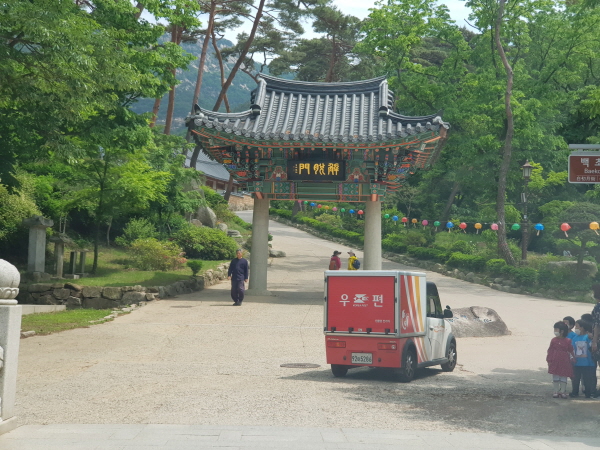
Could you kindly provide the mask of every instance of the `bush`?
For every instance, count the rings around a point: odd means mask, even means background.
[[[129,245],[132,261],[132,265],[141,270],[159,270],[164,271],[180,269],[187,262],[181,249],[176,243],[167,241],[159,241],[154,238],[137,239]]]
[[[447,262],[447,266],[458,268],[475,271],[483,271],[486,265],[486,259],[480,256],[469,255],[457,252],[453,252]]]
[[[34,215],[39,215],[40,213],[33,199],[24,193],[20,192],[10,193],[8,189],[4,185],[0,184],[0,252],[3,258],[10,259],[14,256],[18,260],[18,256],[27,257],[28,229],[21,225],[21,221]]]
[[[445,262],[447,258],[447,253],[442,250],[433,248],[421,247],[409,246],[407,250],[408,254],[422,260],[434,260],[441,263]]]
[[[272,208],[269,210],[269,214],[280,216],[280,217],[292,220],[292,211],[290,210],[276,209]]]
[[[148,219],[142,218],[137,219],[135,218],[129,221],[123,230],[123,234],[115,239],[116,244],[124,247],[128,246],[136,240],[141,239],[156,238],[158,235],[156,227]]]
[[[455,242],[451,245],[450,250],[452,252],[457,252],[465,254],[472,254],[473,252],[473,247],[469,242],[462,240],[460,240]]]
[[[503,271],[504,267],[508,265],[504,259],[491,259],[486,262],[486,270],[493,275],[499,275],[503,273]]]
[[[523,285],[529,286],[533,286],[537,281],[538,277],[538,273],[535,269],[528,267],[521,267],[514,271],[513,277],[515,281]]]
[[[382,240],[382,248],[385,250],[397,253],[406,253],[408,247],[406,243],[405,235],[393,234],[389,234],[386,238]]]
[[[204,196],[208,206],[212,209],[216,208],[218,204],[223,204],[227,205],[227,203],[223,197],[223,196],[216,192],[208,186],[200,186],[204,192]]]
[[[427,242],[427,240],[425,236],[422,232],[416,231],[408,231],[406,234],[405,241],[407,246],[414,246],[419,247],[424,246]]]
[[[203,265],[202,261],[194,260],[189,260],[191,261],[187,261],[187,265],[192,271],[192,276],[196,276],[200,270],[201,270]]]
[[[174,241],[183,248],[188,257],[206,260],[221,260],[232,259],[235,255],[238,245],[234,239],[226,235],[223,231],[206,227],[197,227],[192,225],[188,225],[177,232],[174,236]]]

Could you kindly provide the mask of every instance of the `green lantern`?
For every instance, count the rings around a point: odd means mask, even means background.
[[[308,201],[306,201],[302,202],[306,205],[308,204]]]
[[[512,230],[517,231],[522,227],[517,223],[514,223],[511,227]]]
[[[385,214],[384,217],[385,219],[389,219],[390,215],[389,214]]]
[[[441,225],[440,221],[435,221],[434,224],[435,227],[439,227]]]
[[[345,208],[341,208],[341,212],[344,213],[346,211]]]

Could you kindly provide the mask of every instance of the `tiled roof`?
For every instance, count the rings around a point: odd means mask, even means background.
[[[259,85],[252,93],[250,110],[238,113],[217,113],[195,106],[196,114],[187,118],[193,120],[196,127],[210,128],[254,139],[324,142],[362,142],[392,140],[431,130],[437,131],[440,127],[449,128],[448,124],[443,122],[440,113],[420,117],[405,116],[392,112],[394,104],[394,95],[388,88],[387,80],[383,77],[363,81],[336,83],[317,83],[286,80],[260,74]]]
[[[220,163],[211,159],[211,158],[202,151],[200,151],[196,165],[196,170],[203,172],[207,177],[213,178],[219,180],[228,181],[230,176],[230,175],[226,168]],[[189,154],[185,164],[189,167],[190,161]],[[233,182],[237,184],[237,180]]]

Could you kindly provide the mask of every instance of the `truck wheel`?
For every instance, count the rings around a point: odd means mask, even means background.
[[[332,372],[335,377],[345,377],[349,369],[345,366],[341,365],[332,364],[331,367]]]
[[[399,376],[399,380],[405,383],[410,382],[414,378],[417,366],[417,357],[414,349],[409,349],[411,350],[406,351],[403,357],[402,366]]]
[[[441,364],[442,371],[447,372],[452,372],[457,364],[457,355],[456,344],[453,340],[449,345],[446,357],[447,357],[448,361],[447,363]]]

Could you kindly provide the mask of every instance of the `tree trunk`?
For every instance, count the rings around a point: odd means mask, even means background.
[[[507,77],[507,82],[505,96],[505,105],[507,126],[502,161],[499,174],[496,209],[498,221],[498,247],[499,253],[506,261],[510,265],[515,265],[515,260],[508,246],[506,234],[505,207],[505,202],[508,172],[510,167],[512,148],[512,141],[514,133],[514,120],[511,106],[511,102],[513,83],[513,70],[508,61],[503,47],[501,42],[500,35],[506,0],[499,0],[499,8],[496,21],[495,34],[495,41],[497,49],[505,69]]]
[[[198,104],[201,88],[203,81],[203,76],[209,43],[211,38],[212,30],[214,26],[214,19],[216,7],[216,1],[212,0],[210,6],[209,15],[209,19],[206,32],[204,39],[199,63],[198,72],[191,108],[191,114],[194,114],[194,108],[196,104]],[[195,147],[190,160],[190,167],[195,169],[200,151],[201,151],[201,147],[198,143]],[[192,141],[191,124],[186,135],[186,139],[188,143]]]
[[[298,212],[302,211],[302,205],[301,201],[295,201],[293,206],[292,213],[292,217],[295,217],[298,213]]]
[[[333,35],[332,38],[332,51],[328,71],[326,75],[325,82],[332,82],[333,80],[334,69],[336,61],[336,44],[335,35]]]
[[[141,15],[145,8],[143,4],[140,2],[139,1],[136,5],[136,7],[138,10],[138,12],[134,16],[136,20],[140,18]]]
[[[177,86],[173,85],[169,92],[168,106],[166,114],[164,134],[170,135],[173,118],[176,87]],[[171,38],[171,42],[180,45],[183,31],[183,28],[176,25],[172,25]],[[176,76],[176,69],[172,69],[171,71],[174,77]]]
[[[221,53],[217,45],[217,42],[215,34],[213,29],[212,34],[212,42],[215,53],[219,64],[221,77],[221,87],[223,87],[225,80],[225,72],[224,65]],[[224,100],[226,111],[228,114],[230,111],[230,107],[227,95],[226,93]]]
[[[213,111],[218,111],[226,93],[232,82],[236,74],[243,62],[253,42],[257,29],[262,17],[262,12],[265,4],[265,0],[260,0],[259,4],[251,32],[247,41],[239,57],[231,71],[225,83],[222,88],[218,98],[213,108]]]
[[[113,219],[111,216],[110,218],[107,225],[106,242],[108,248],[110,245],[110,233]]]
[[[233,185],[234,179],[232,174],[231,173],[229,179],[228,183],[224,196],[224,200],[228,202],[230,198],[233,187]]]
[[[153,107],[152,115],[152,119],[150,124],[150,128],[154,127],[156,123],[159,110],[162,99],[163,98],[156,98]]]
[[[448,199],[441,216],[442,220],[442,222],[446,222],[449,218],[450,210],[454,202],[455,197],[459,191],[460,189],[460,184],[457,180],[453,186],[452,190],[448,198]]]

